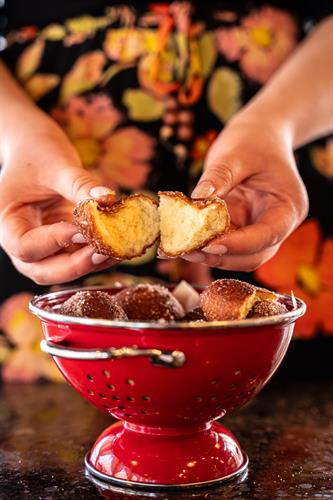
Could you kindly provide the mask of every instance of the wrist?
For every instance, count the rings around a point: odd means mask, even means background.
[[[37,138],[41,132],[45,133],[49,128],[53,121],[50,117],[49,117],[33,103],[16,103],[10,107],[10,112],[1,113],[0,128],[0,163],[1,161],[1,157],[5,154],[6,150],[14,148],[22,142],[27,140],[30,134]]]
[[[258,140],[265,137],[270,136],[270,138],[277,140],[281,143],[283,143],[291,150],[295,149],[296,137],[296,133],[294,125],[284,113],[279,110],[276,106],[258,102],[251,101],[238,112],[229,122],[228,127],[240,127],[240,126],[249,128],[251,130],[259,130]]]

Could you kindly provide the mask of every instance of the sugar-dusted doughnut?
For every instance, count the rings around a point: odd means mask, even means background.
[[[219,279],[210,284],[202,293],[200,297],[200,305],[208,321],[218,321],[244,319],[248,314],[256,300],[256,288],[252,285],[238,280],[230,279]]]
[[[172,295],[166,287],[158,285],[139,284],[133,287],[129,287],[119,292],[116,296],[117,300],[123,308],[130,320],[154,321],[159,320],[173,321],[181,319],[184,315],[183,308],[176,298]]]
[[[263,300],[255,303],[250,311],[248,315],[249,318],[254,318],[271,316],[286,313],[288,310],[285,305],[277,301],[267,300]]]
[[[61,314],[70,316],[94,318],[125,321],[128,319],[126,314],[120,305],[112,296],[105,292],[94,290],[90,291],[86,290],[77,292],[64,302],[57,311]]]
[[[202,309],[199,307],[197,307],[192,310],[187,312],[182,321],[188,322],[199,321],[207,321]]]

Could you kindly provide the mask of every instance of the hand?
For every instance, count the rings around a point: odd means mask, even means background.
[[[184,259],[231,271],[253,271],[276,253],[280,245],[287,237],[306,217],[308,209],[308,200],[306,191],[295,164],[289,131],[278,123],[267,123],[259,116],[249,111],[235,118],[222,132],[213,144],[208,154],[203,174],[192,194],[193,199],[218,196],[225,199],[231,216],[231,229],[229,233],[216,239],[200,252],[189,253]]]
[[[74,280],[85,274],[111,266],[116,261],[94,253],[93,249],[87,246],[77,228],[72,222],[73,205],[80,200],[89,197],[96,197],[110,193],[110,189],[99,185],[98,179],[82,168],[80,160],[74,148],[58,125],[50,118],[39,110],[30,110],[20,118],[23,125],[15,127],[15,132],[6,130],[6,137],[2,137],[1,149],[2,167],[0,179],[0,244],[8,254],[18,271],[40,284],[54,284]]]

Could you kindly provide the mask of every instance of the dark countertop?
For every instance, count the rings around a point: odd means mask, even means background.
[[[255,400],[243,409],[225,419],[225,423],[239,439],[250,458],[249,476],[241,484],[234,482],[218,487],[184,493],[160,493],[153,498],[176,499],[195,498],[213,500],[228,499],[270,500],[284,498],[333,499],[333,381],[301,382],[288,382],[278,379],[272,381]],[[85,479],[83,469],[83,456],[95,439],[110,422],[110,418],[85,402],[75,391],[65,384],[42,384],[38,385],[10,385],[0,388],[0,500],[29,499],[37,500],[72,499],[97,499],[101,497],[95,486]],[[134,498],[129,492],[120,490],[111,492],[109,497],[115,500]],[[138,498],[150,498],[141,492]]]

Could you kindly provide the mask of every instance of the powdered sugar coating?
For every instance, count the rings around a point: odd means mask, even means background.
[[[288,310],[285,305],[279,302],[275,301],[268,300],[264,300],[255,303],[248,315],[249,318],[267,317],[270,316],[281,314],[288,312]]]
[[[182,320],[183,321],[189,322],[198,321],[207,321],[202,309],[199,307],[197,307],[188,312],[186,314]]]
[[[139,285],[125,289],[120,292],[115,296],[117,300],[123,308],[130,320],[145,321],[156,321],[161,320],[172,321],[180,319],[184,316],[184,312],[183,308],[176,298],[171,294],[167,288],[159,285],[139,284]]]
[[[238,280],[230,279],[219,279],[210,284],[202,293],[200,297],[200,305],[208,321],[236,320],[245,318],[255,301],[256,290],[254,286]]]
[[[84,290],[76,293],[63,303],[57,312],[65,315],[79,317],[98,318],[103,319],[124,321],[128,319],[126,314],[117,301],[111,296],[105,292],[95,290],[91,291]]]

